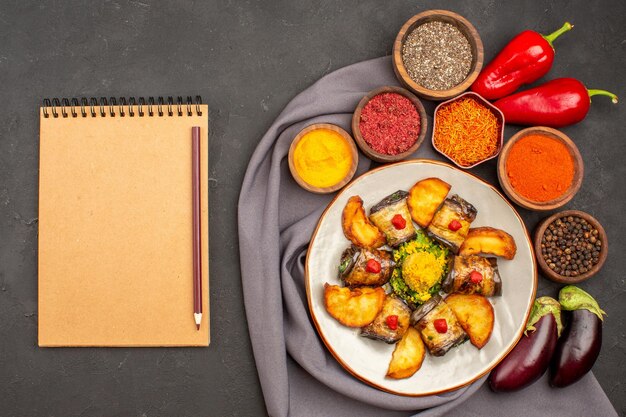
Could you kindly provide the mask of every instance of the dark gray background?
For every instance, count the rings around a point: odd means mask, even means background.
[[[264,131],[292,97],[325,74],[345,65],[390,53],[394,36],[404,21],[422,9],[445,8],[459,12],[474,23],[482,37],[488,61],[513,35],[528,27],[547,33],[569,20],[577,27],[557,41],[557,62],[548,77],[574,76],[593,88],[605,88],[623,96],[626,40],[626,3],[620,0],[604,1],[497,2],[493,1],[374,1],[344,2],[309,0],[260,2],[250,1],[113,1],[33,2],[1,0],[0,11],[0,416],[119,416],[264,415],[265,409],[248,337],[240,281],[235,207],[247,162]],[[44,97],[195,95],[199,93],[210,106],[210,227],[212,343],[208,349],[38,349],[37,344],[37,307],[38,107]],[[624,365],[626,361],[624,225],[626,132],[624,104],[613,106],[606,98],[596,98],[584,123],[563,129],[577,142],[587,166],[583,187],[568,207],[589,211],[607,227],[611,254],[601,274],[582,286],[595,296],[608,314],[604,327],[603,350],[593,370],[619,413],[626,414]],[[495,161],[475,171],[486,179],[495,180]],[[557,286],[540,279],[540,292],[556,295]],[[521,211],[531,228],[542,215]],[[507,127],[507,138],[517,130]]]

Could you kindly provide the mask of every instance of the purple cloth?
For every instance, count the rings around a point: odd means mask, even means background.
[[[316,122],[336,123],[349,131],[351,116],[359,100],[370,90],[385,85],[397,85],[389,56],[345,67],[324,77],[291,101],[261,140],[250,161],[241,190],[238,213],[241,266],[246,314],[256,363],[268,413],[272,416],[442,416],[518,416],[611,416],[617,414],[592,374],[566,389],[551,389],[545,379],[520,392],[509,394],[494,394],[484,384],[485,378],[457,391],[441,395],[415,398],[389,394],[368,386],[346,372],[327,350],[318,335],[310,318],[304,283],[304,260],[311,235],[323,210],[334,195],[316,195],[302,190],[291,177],[287,162],[288,149],[293,138],[303,127]],[[426,142],[415,155],[423,158],[440,159]],[[372,162],[361,155],[357,175],[368,170]]]

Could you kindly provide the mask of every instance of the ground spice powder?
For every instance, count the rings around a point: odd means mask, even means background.
[[[313,186],[322,188],[334,186],[344,179],[349,172],[352,164],[352,157],[351,148],[342,135],[334,131],[321,128],[323,129],[316,129],[305,134],[297,144],[294,150],[294,163],[296,170],[302,179],[307,183]]]
[[[420,116],[415,106],[409,99],[398,93],[381,93],[370,99],[362,109],[359,121],[359,130],[366,143],[376,152],[388,155],[396,155],[406,151],[417,141],[421,127]]]
[[[404,65],[411,79],[423,87],[434,90],[447,90],[461,83],[470,72],[473,58],[470,43],[460,30],[452,24],[440,21],[432,21],[420,25],[407,36],[402,48],[402,57]]]
[[[506,173],[513,188],[522,196],[535,202],[544,202],[558,198],[565,193],[572,183],[574,176],[574,161],[566,146],[558,140],[544,135],[535,134],[524,137],[512,145],[506,164]]]

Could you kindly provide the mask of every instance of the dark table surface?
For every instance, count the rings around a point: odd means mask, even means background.
[[[0,4],[0,302],[0,416],[191,416],[264,415],[265,409],[246,326],[239,269],[236,211],[239,190],[249,158],[265,130],[293,96],[326,73],[352,63],[389,54],[394,36],[404,21],[419,11],[434,8],[453,9],[468,18],[481,33],[488,61],[513,35],[527,28],[550,33],[568,19],[577,27],[557,42],[557,59],[549,77],[574,76],[593,88],[604,88],[623,95],[626,60],[626,4],[622,0],[526,2],[378,1],[343,2],[314,0],[250,1],[48,1],[40,2],[3,0]],[[200,94],[210,106],[210,252],[212,345],[208,348],[188,349],[41,349],[37,347],[38,107],[45,97],[193,95]],[[590,212],[604,224],[610,237],[610,256],[600,275],[582,286],[596,297],[608,314],[604,327],[603,350],[593,370],[620,415],[626,413],[625,379],[626,345],[625,252],[624,227],[626,131],[625,104],[614,106],[606,98],[596,98],[584,123],[563,129],[579,144],[586,166],[583,188],[568,206]],[[494,181],[495,163],[488,163],[476,173]],[[559,287],[540,278],[540,291],[554,295]],[[530,228],[543,216],[521,210]],[[507,137],[517,129],[507,128]]]

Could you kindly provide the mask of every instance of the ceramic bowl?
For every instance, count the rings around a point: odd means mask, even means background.
[[[431,139],[434,149],[447,158],[457,166],[462,169],[470,169],[484,162],[497,157],[501,151],[503,144],[503,136],[505,121],[504,116],[500,110],[478,94],[473,92],[466,92],[450,100],[440,103],[436,108],[434,114],[433,135]],[[498,145],[496,152],[492,155],[468,166],[464,166],[460,164],[449,155],[436,146],[435,141],[435,135],[437,124],[437,115],[440,108],[448,104],[464,98],[465,97],[470,97],[486,107],[495,115],[499,123],[498,136]]]

